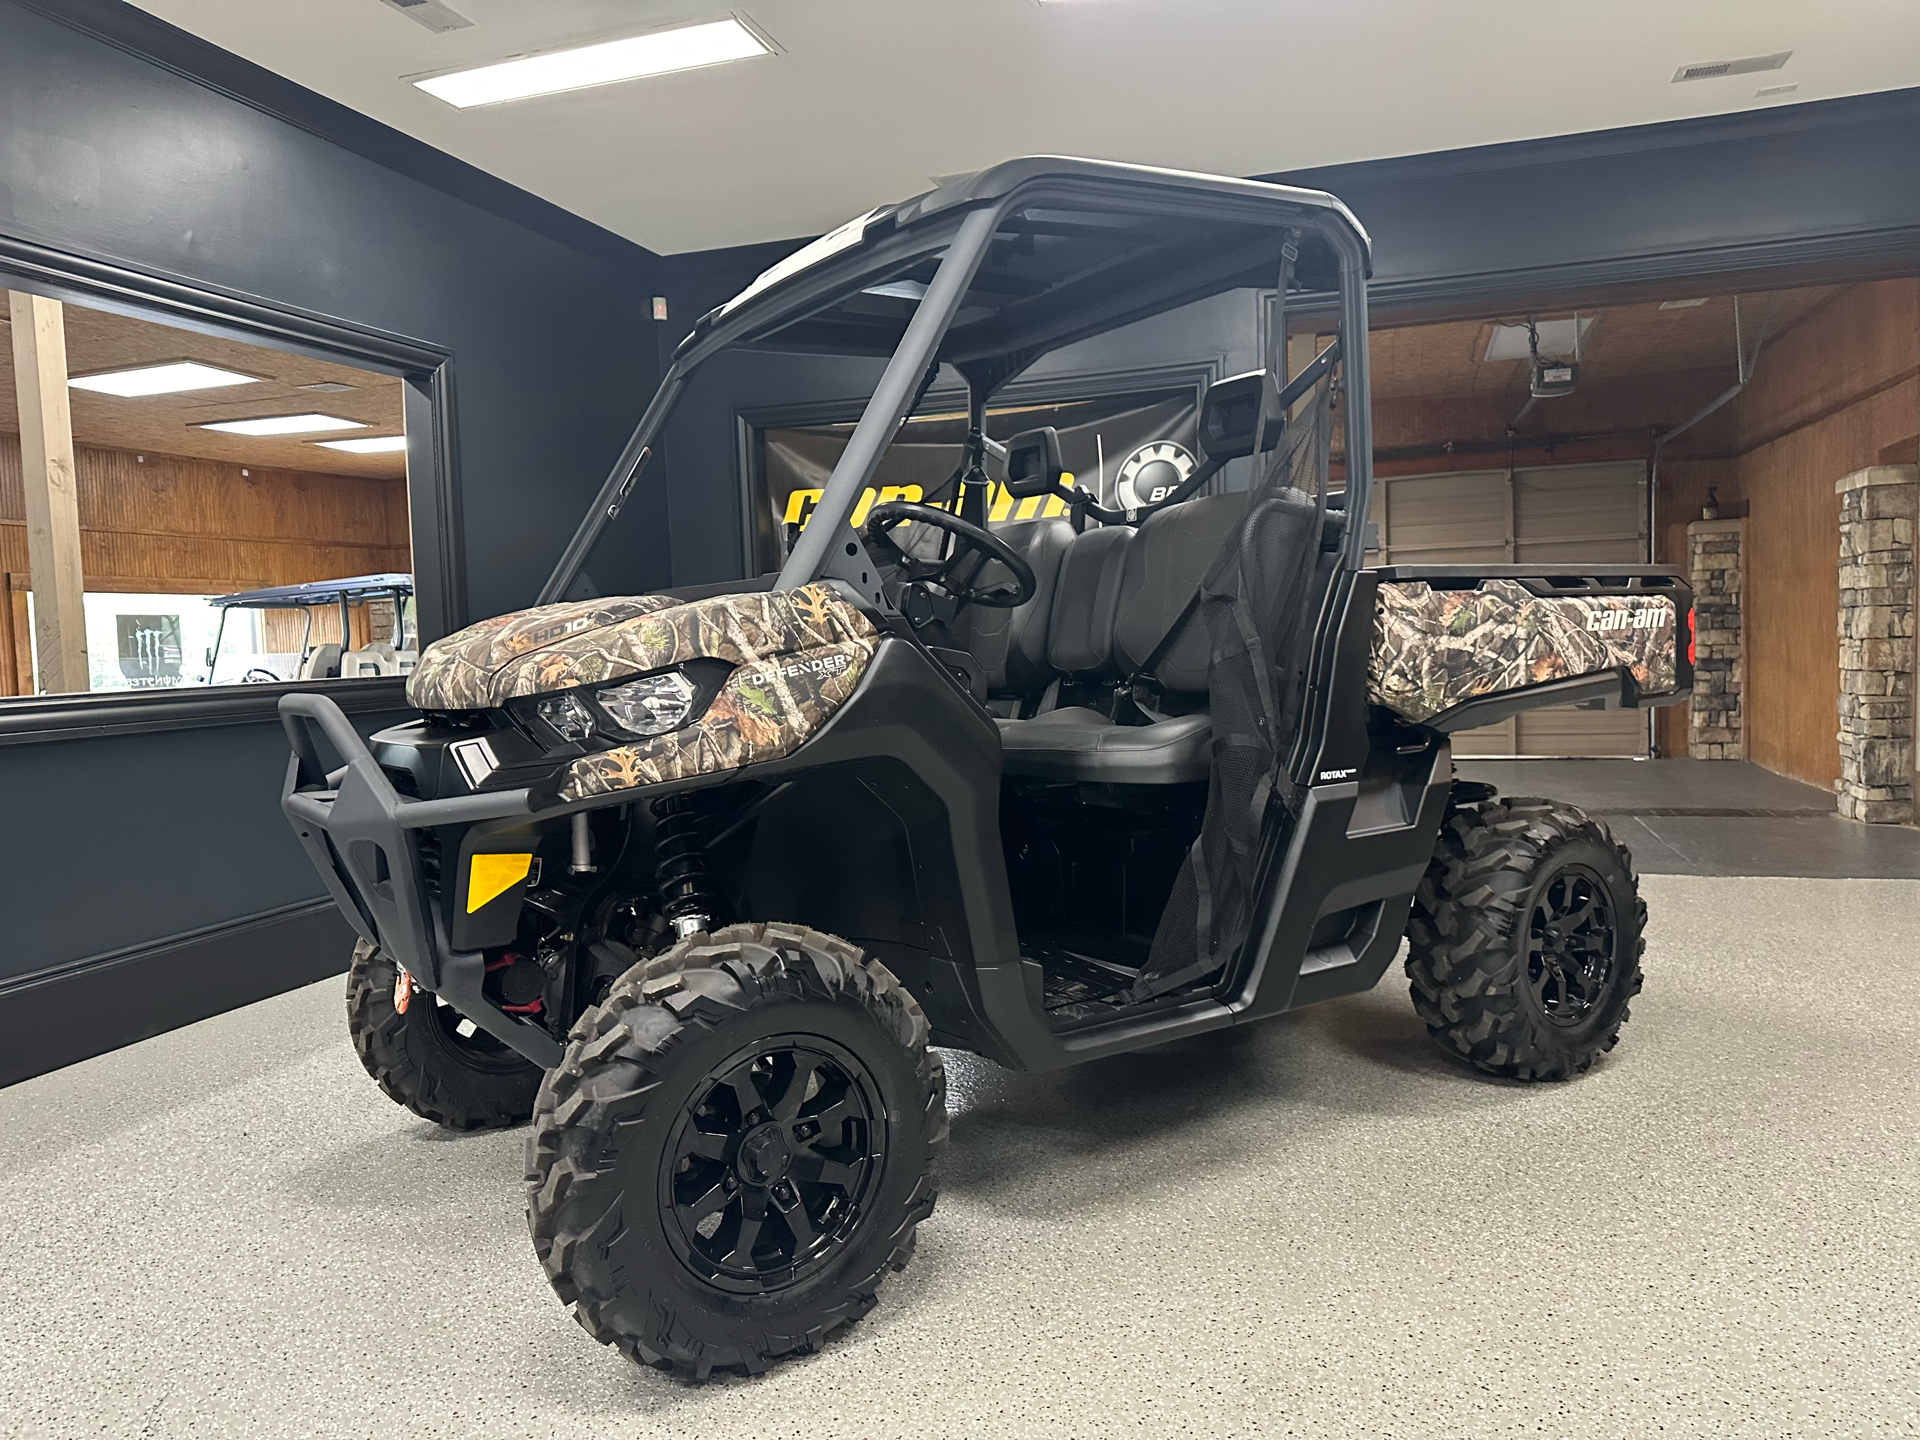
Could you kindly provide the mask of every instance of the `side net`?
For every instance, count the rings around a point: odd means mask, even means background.
[[[1134,998],[1163,994],[1216,972],[1235,954],[1249,932],[1262,831],[1271,806],[1298,803],[1280,773],[1303,712],[1315,617],[1306,613],[1321,549],[1326,509],[1333,384],[1325,378],[1301,402],[1280,443],[1258,466],[1242,521],[1227,537],[1202,583],[1200,612],[1210,640],[1208,679],[1212,727],[1210,788],[1201,831],[1185,859],[1156,932]]]

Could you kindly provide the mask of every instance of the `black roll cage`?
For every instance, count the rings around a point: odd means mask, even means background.
[[[1307,189],[1109,162],[1035,156],[1011,161],[849,223],[776,265],[736,298],[704,316],[681,345],[637,426],[537,598],[544,605],[565,597],[607,524],[618,515],[693,376],[711,357],[734,346],[878,355],[868,334],[782,345],[779,332],[930,259],[939,260],[812,514],[773,587],[784,590],[825,578],[840,579],[875,604],[886,605],[877,568],[849,521],[881,458],[942,363],[953,364],[967,381],[976,426],[993,391],[1052,350],[1244,284],[1273,284],[1281,254],[1305,235],[1322,239],[1337,261],[1348,510],[1364,518],[1373,481],[1366,284],[1370,269],[1370,240],[1356,218],[1332,195]],[[1272,235],[1224,246],[1170,244],[1086,275],[971,322],[956,325],[956,316],[991,246],[1014,218],[1042,201],[1130,217],[1160,217],[1257,226]],[[1285,283],[1280,285],[1269,343],[1270,369],[1283,380]],[[1340,568],[1357,572],[1364,559],[1364,524],[1347,526]]]

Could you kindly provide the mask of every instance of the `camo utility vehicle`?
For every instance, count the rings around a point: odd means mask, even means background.
[[[1414,1004],[1442,1047],[1496,1076],[1560,1080],[1612,1047],[1639,983],[1644,912],[1628,853],[1580,810],[1455,781],[1448,735],[1534,706],[1663,704],[1689,691],[1692,594],[1670,570],[1366,565],[1370,465],[1366,233],[1336,198],[1306,189],[1076,160],[1016,160],[859,219],[797,253],[698,323],[534,608],[479,623],[428,648],[408,682],[420,719],[364,740],[324,695],[288,695],[285,812],[362,941],[351,964],[348,1019],[364,1064],[392,1098],[451,1128],[532,1123],[527,1168],[531,1236],[558,1295],[593,1337],[692,1378],[812,1349],[869,1308],[935,1205],[935,1157],[947,1135],[941,1046],[1028,1070],[1064,1067],[1241,1023],[1374,986],[1406,938]],[[566,599],[680,397],[713,356],[738,347],[890,357],[783,570],[757,580],[638,597]],[[1266,369],[1212,383],[1200,414],[1204,464],[1153,503],[1123,512],[1064,480],[1053,432],[986,439],[989,398],[1047,352],[1232,288],[1275,292]],[[972,435],[946,492],[859,509],[883,453],[945,366],[969,388]],[[1288,311],[1339,337],[1297,376],[1282,372]],[[1001,482],[1017,497],[1059,497],[1063,514],[990,527],[987,492]],[[1345,487],[1327,483],[1337,415]]]

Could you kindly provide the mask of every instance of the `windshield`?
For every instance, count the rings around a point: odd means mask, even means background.
[[[1330,195],[1283,186],[1097,162],[1043,159],[1015,161],[899,206],[870,212],[795,253],[702,320],[682,344],[631,439],[538,598],[548,604],[567,594],[605,526],[618,515],[684,390],[708,358],[733,348],[889,357],[775,584],[780,590],[831,577],[884,605],[879,573],[850,522],[882,456],[943,364],[959,370],[980,414],[992,393],[1049,351],[1229,289],[1274,286],[1284,247],[1295,245],[1294,275],[1302,289],[1340,293],[1343,332],[1365,316],[1366,233]],[[1365,438],[1364,337],[1346,351],[1349,401]],[[1370,444],[1349,483],[1364,489],[1370,478]]]

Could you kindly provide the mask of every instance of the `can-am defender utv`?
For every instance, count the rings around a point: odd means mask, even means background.
[[[1030,1070],[1060,1067],[1225,1027],[1373,986],[1407,937],[1414,1004],[1440,1043],[1482,1070],[1530,1080],[1572,1076],[1612,1046],[1639,982],[1644,912],[1628,853],[1578,809],[1453,780],[1448,734],[1539,705],[1660,703],[1688,692],[1692,594],[1670,570],[1365,565],[1370,459],[1365,232],[1333,196],[1278,185],[1077,160],[1017,159],[854,222],[796,253],[704,319],[682,345],[621,459],[533,608],[473,625],[426,650],[408,684],[421,719],[363,741],[324,695],[286,696],[286,814],[362,941],[351,966],[348,1013],[359,1054],[388,1095],[445,1126],[532,1124],[527,1165],[531,1235],[556,1291],[595,1338],[692,1378],[810,1350],[869,1307],[935,1204],[934,1158],[947,1133],[940,1045]],[[718,352],[740,346],[891,358],[778,576],[650,596],[564,600],[695,373]],[[1029,431],[1000,451],[1013,495],[1063,497],[1065,515],[988,528],[985,409],[998,387],[1056,348],[1239,286],[1276,291],[1265,370],[1212,384],[1202,407],[1203,466],[1158,502],[1122,513],[1063,480],[1055,436]],[[971,435],[950,492],[858,510],[883,453],[944,364],[970,387]],[[1297,376],[1284,375],[1286,310],[1337,317],[1338,339]],[[1345,490],[1327,493],[1336,396],[1344,440]]]

